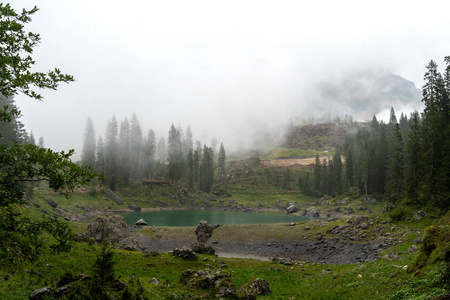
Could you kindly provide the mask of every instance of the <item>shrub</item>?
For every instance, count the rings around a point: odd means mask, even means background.
[[[399,206],[390,211],[389,214],[390,218],[395,221],[400,221],[406,219],[408,213],[407,209],[403,206]]]

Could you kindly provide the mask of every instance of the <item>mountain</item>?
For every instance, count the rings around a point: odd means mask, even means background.
[[[407,113],[417,109],[421,111],[422,103],[421,104],[422,94],[421,90],[416,88],[414,83],[398,75],[382,72],[367,71],[363,72],[357,72],[338,78],[322,80],[317,86],[316,93],[312,98],[315,112],[320,111],[323,116],[325,114],[333,116],[351,115],[356,120],[369,120],[375,115],[384,115],[386,111],[388,117],[391,106],[397,113],[403,112]]]

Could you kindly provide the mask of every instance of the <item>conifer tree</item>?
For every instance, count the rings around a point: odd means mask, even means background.
[[[403,141],[400,130],[400,126],[396,122],[395,127],[393,143],[393,150],[390,156],[391,157],[389,165],[389,177],[387,186],[389,195],[391,199],[395,202],[400,201],[403,196],[404,180],[404,157],[403,153],[404,149]]]
[[[133,113],[130,123],[130,173],[132,178],[140,178],[139,168],[140,170],[140,162],[143,142],[143,138],[142,133],[141,126],[137,117],[135,113]]]
[[[200,180],[199,189],[202,191],[209,193],[211,190],[213,184],[214,178],[214,168],[213,164],[214,158],[214,153],[212,148],[205,145],[204,145],[203,149],[201,166],[200,171]]]
[[[116,179],[118,175],[118,162],[117,164],[118,156],[118,124],[114,113],[112,119],[108,123],[106,131],[105,144],[105,174],[106,178],[110,185],[110,188],[114,189]]]
[[[410,130],[408,134],[407,143],[407,169],[405,182],[405,186],[406,192],[410,199],[414,202],[418,204],[420,203],[419,194],[421,187],[421,183],[423,176],[423,172],[424,168],[423,163],[424,159],[423,154],[424,153],[423,146],[423,142],[421,132],[421,122],[419,114],[416,110],[412,115],[411,119],[412,123],[410,126]]]
[[[322,182],[321,168],[322,168],[318,154],[316,154],[315,164],[314,169],[314,191],[317,192],[322,192]]]
[[[188,163],[188,171],[187,184],[189,189],[193,189],[194,185],[194,167],[193,150],[191,149],[189,149],[187,161]]]
[[[88,117],[85,130],[83,148],[82,147],[81,161],[82,165],[88,166],[95,167],[96,147],[96,140],[94,127],[92,121],[90,117]]]
[[[143,177],[147,178],[151,178],[154,176],[152,176],[154,172],[154,163],[156,148],[156,139],[154,131],[151,128],[143,142],[142,158],[141,161],[142,161]]]
[[[118,160],[117,175],[123,182],[127,182],[131,175],[131,168],[130,164],[131,160],[131,128],[130,123],[127,117],[120,123],[120,128],[118,136],[117,146],[118,152],[117,151]]]
[[[336,194],[338,195],[342,194],[343,190],[342,179],[342,163],[341,156],[339,151],[336,151],[336,152],[333,158],[334,178],[334,186]]]
[[[220,148],[218,156],[218,164],[219,176],[220,180],[224,180],[223,179],[226,175],[225,169],[226,155],[223,143],[221,143],[220,146]]]
[[[102,136],[99,136],[97,143],[96,160],[95,167],[95,171],[98,173],[104,173],[105,171],[105,153],[104,144]]]
[[[180,131],[174,127],[173,123],[169,131],[168,140],[168,152],[169,164],[168,166],[169,178],[173,180],[177,180],[182,177],[183,169],[183,160],[182,143],[180,133]]]

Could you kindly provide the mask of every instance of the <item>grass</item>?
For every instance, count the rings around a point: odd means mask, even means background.
[[[292,149],[280,148],[282,149],[277,149],[273,151],[268,155],[262,157],[262,159],[267,160],[283,158],[294,158],[308,156],[314,156],[319,153],[319,156],[324,155],[333,155],[333,153],[322,151],[308,150],[296,149]]]
[[[233,283],[239,288],[254,278],[264,278],[269,284],[272,291],[272,295],[259,297],[257,299],[287,299],[291,297],[298,299],[386,299],[400,287],[405,287],[404,282],[409,281],[413,276],[402,269],[394,266],[399,265],[404,266],[412,263],[414,259],[414,254],[410,254],[403,257],[401,261],[391,262],[384,260],[363,264],[339,265],[329,265],[317,263],[295,263],[291,265],[287,265],[277,262],[227,258],[223,259],[228,266],[224,269],[231,274]],[[168,299],[174,294],[179,296],[183,295],[205,293],[205,290],[193,291],[179,282],[180,275],[185,269],[202,270],[206,268],[218,269],[218,258],[210,255],[200,255],[198,261],[185,261],[167,254],[153,256],[140,253],[120,250],[115,252],[116,268],[116,274],[123,281],[133,287],[131,278],[139,279],[144,291],[142,295],[143,299]],[[55,283],[64,270],[69,270],[74,274],[83,274],[92,275],[92,263],[99,250],[98,246],[81,243],[76,243],[71,253],[57,256],[45,256],[38,265],[29,265],[39,276],[23,271],[8,274],[10,279],[0,282],[0,295],[7,295],[7,299],[25,299],[28,293],[44,286],[51,286],[56,289]],[[160,286],[155,286],[148,283],[154,277],[160,281]],[[0,275],[4,277],[6,273],[2,271]]]

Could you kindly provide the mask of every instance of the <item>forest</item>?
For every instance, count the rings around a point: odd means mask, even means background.
[[[203,298],[262,299],[279,298],[298,299],[325,298],[358,299],[362,297],[400,299],[444,299],[450,295],[450,55],[443,58],[446,65],[442,74],[433,60],[427,64],[422,91],[424,110],[398,116],[392,107],[388,122],[374,118],[366,122],[355,122],[349,115],[336,118],[348,124],[341,146],[305,150],[300,148],[250,149],[245,153],[225,153],[224,145],[213,138],[209,146],[195,139],[190,128],[171,125],[166,136],[157,140],[152,128],[144,133],[136,114],[119,122],[114,114],[108,122],[104,136],[96,136],[93,119],[87,118],[80,162],[73,162],[74,150],[57,152],[45,147],[43,136],[36,142],[33,133],[27,131],[21,121],[21,112],[14,99],[19,93],[41,101],[40,89],[56,90],[60,84],[73,82],[74,78],[55,69],[46,73],[33,72],[32,50],[40,41],[39,34],[25,32],[24,27],[38,8],[17,12],[8,4],[0,4],[0,59],[0,298],[23,299],[161,299]],[[315,213],[312,218],[273,224],[211,226],[215,231],[210,252],[195,251],[180,246],[199,237],[193,227],[147,226],[127,223],[119,213],[169,209],[220,210],[244,213],[266,212],[304,217],[307,211]],[[281,160],[290,156],[308,158],[312,155],[316,159],[310,164],[293,167],[266,167],[261,160]],[[212,246],[243,248],[242,257],[219,257]],[[108,232],[107,219],[120,220]],[[251,256],[259,251],[267,253],[262,259]],[[145,185],[150,180],[161,181],[162,185]],[[167,243],[171,249],[149,248]],[[263,282],[265,289],[260,291],[255,282]],[[95,225],[98,231],[88,235]],[[117,236],[120,227],[126,233]],[[182,253],[192,253],[188,260]]]

